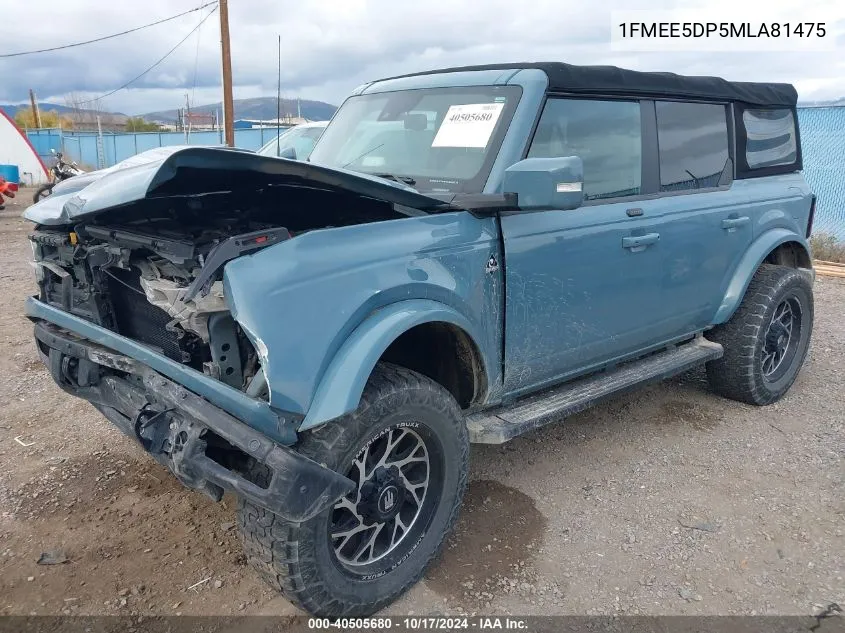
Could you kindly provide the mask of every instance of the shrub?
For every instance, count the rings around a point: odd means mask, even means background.
[[[845,242],[838,240],[836,236],[832,234],[823,232],[811,235],[810,242],[812,253],[814,259],[832,262],[845,263]]]

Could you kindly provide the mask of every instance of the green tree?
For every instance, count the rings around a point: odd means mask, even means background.
[[[160,127],[158,124],[145,121],[142,117],[129,117],[126,122],[126,131],[131,132],[156,132],[160,131]]]
[[[54,128],[73,129],[73,121],[69,118],[65,116],[61,116],[56,110],[44,111],[40,112],[41,127],[46,128]],[[14,118],[17,125],[22,128],[37,128],[35,118],[31,109],[27,108],[22,108],[17,111]]]

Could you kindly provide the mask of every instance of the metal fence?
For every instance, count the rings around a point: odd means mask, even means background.
[[[163,132],[103,133],[101,137],[97,132],[84,132],[55,129],[28,129],[26,133],[37,153],[50,165],[51,149],[63,152],[69,159],[93,169],[111,166],[136,154],[157,147],[188,144],[193,145],[219,145],[223,143],[220,131],[196,131],[189,134],[187,140],[184,132]],[[277,128],[235,129],[235,145],[244,149],[255,150],[276,137]]]
[[[834,233],[840,240],[845,240],[845,106],[805,107],[797,109],[801,130],[805,177],[818,197],[814,232]],[[186,144],[184,132],[118,133],[104,133],[100,144],[97,132],[78,132],[55,129],[27,130],[28,136],[39,155],[49,158],[51,149],[62,150],[68,157],[91,168],[108,167],[142,151],[162,146]],[[275,137],[276,129],[272,128],[235,129],[235,145],[240,148],[256,150]],[[201,145],[222,145],[221,132],[194,132],[189,135],[188,144]]]
[[[817,208],[814,223],[813,232],[817,234],[823,232],[832,234],[841,240],[845,240],[845,106],[798,108],[805,177],[817,196]]]

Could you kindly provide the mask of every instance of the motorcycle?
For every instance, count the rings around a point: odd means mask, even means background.
[[[51,182],[40,186],[36,191],[33,197],[33,201],[37,203],[42,199],[50,195],[54,187],[57,183],[72,177],[85,173],[85,171],[78,167],[75,161],[67,162],[64,160],[62,152],[57,152],[51,149],[51,151],[56,157],[55,163],[50,170]]]

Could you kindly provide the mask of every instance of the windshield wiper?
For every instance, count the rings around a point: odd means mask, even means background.
[[[378,145],[369,149],[355,158],[341,166],[341,168],[345,168],[368,155],[372,152],[384,146],[384,142]]]
[[[377,173],[373,176],[391,180],[402,183],[412,186],[416,184],[416,179],[408,176],[403,176],[386,173]]]

